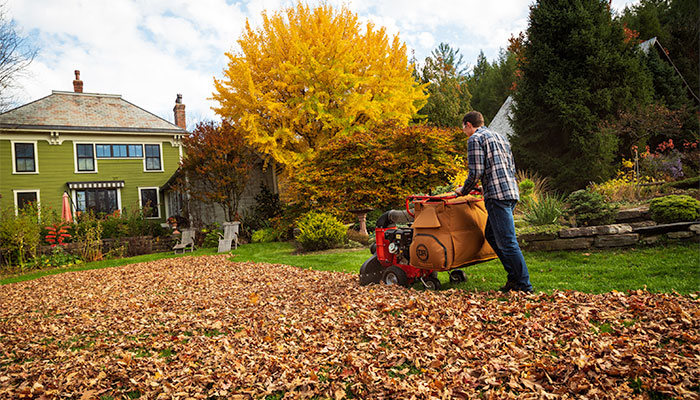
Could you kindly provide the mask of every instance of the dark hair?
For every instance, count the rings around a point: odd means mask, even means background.
[[[476,128],[480,127],[484,125],[484,121],[483,116],[480,112],[476,111],[473,111],[469,112],[463,117],[462,122],[465,126],[467,122],[471,123],[472,126]]]

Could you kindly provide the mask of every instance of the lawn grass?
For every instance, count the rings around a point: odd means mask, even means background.
[[[573,290],[590,293],[605,293],[613,290],[622,291],[645,289],[651,292],[676,292],[686,294],[700,291],[700,249],[697,244],[670,244],[666,246],[644,247],[610,250],[546,252],[524,252],[530,275],[531,281],[536,291]],[[494,289],[505,283],[505,272],[498,260],[469,267],[465,269],[469,282],[455,286],[468,290],[482,291]],[[449,278],[441,276],[444,283]]]
[[[675,292],[686,294],[700,291],[700,247],[693,243],[676,243],[665,246],[639,247],[625,249],[605,250],[545,252],[524,252],[535,291],[573,290],[591,293],[605,293],[613,290],[622,291],[644,289],[653,292]],[[245,244],[233,251],[233,261],[246,261],[285,264],[307,269],[343,272],[357,274],[363,262],[371,256],[369,249],[356,249],[336,250],[295,255],[295,247],[290,243],[273,242]],[[443,288],[457,288],[469,291],[482,291],[495,290],[505,283],[506,275],[499,261],[496,260],[463,268],[468,278],[466,283],[451,284],[447,273],[439,273]],[[0,278],[0,285],[34,279],[44,276],[73,271],[104,268],[181,256],[168,252],[75,265],[63,268],[30,272],[25,274]],[[216,254],[216,249],[200,249],[186,255],[203,255]]]
[[[639,247],[626,249],[547,252],[524,252],[532,283],[536,291],[573,290],[591,293],[605,293],[614,290],[623,291],[647,288],[650,292],[676,292],[684,294],[700,291],[700,248],[695,243],[678,243],[665,246]],[[322,252],[295,255],[292,243],[255,243],[242,246],[233,252],[235,261],[245,261],[278,263],[313,269],[358,273],[361,265],[371,255],[367,249],[338,252]],[[451,284],[447,273],[439,273],[443,288],[458,288],[470,291],[485,291],[497,289],[505,283],[506,275],[500,262],[496,260],[466,267],[467,283]]]
[[[208,248],[204,249],[198,249],[193,252],[188,252],[184,254],[175,254],[171,251],[167,252],[142,255],[117,259],[111,259],[79,264],[58,268],[39,270],[18,274],[9,275],[0,277],[0,285],[31,280],[45,276],[58,274],[66,272],[107,268],[162,259],[194,255],[207,255],[216,254],[216,248]]]
[[[244,261],[263,262],[289,265],[307,269],[330,271],[338,271],[357,274],[363,262],[372,255],[367,248],[323,251],[303,254],[294,254],[296,250],[292,243],[286,242],[272,242],[270,243],[253,243],[244,245],[233,251],[235,261]]]

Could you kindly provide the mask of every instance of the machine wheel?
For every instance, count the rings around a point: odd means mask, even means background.
[[[426,289],[435,291],[440,290],[441,286],[441,283],[439,279],[431,274],[432,275],[423,278],[423,283]]]
[[[463,270],[454,270],[450,272],[450,282],[453,283],[459,283],[464,282],[467,280],[466,275]]]
[[[360,281],[360,285],[364,286],[370,284],[379,284],[382,280],[384,269],[381,264],[377,259],[376,255],[374,255],[365,261],[361,267],[359,277]]]
[[[407,286],[408,280],[406,273],[400,268],[396,266],[389,266],[384,272],[382,278],[382,282],[388,285],[394,285]]]

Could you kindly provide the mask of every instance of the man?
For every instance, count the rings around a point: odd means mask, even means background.
[[[504,291],[516,290],[532,294],[533,289],[529,279],[529,272],[516,238],[513,216],[513,211],[519,199],[519,192],[515,174],[515,167],[509,143],[503,136],[483,126],[484,122],[481,112],[471,111],[463,117],[463,132],[468,136],[468,176],[463,186],[456,189],[458,195],[468,194],[476,185],[480,179],[488,217],[485,229],[485,237],[498,256],[508,274],[506,284],[500,289]]]

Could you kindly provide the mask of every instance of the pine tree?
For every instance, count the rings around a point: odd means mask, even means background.
[[[511,92],[515,78],[516,60],[515,54],[509,51],[501,50],[498,59],[491,63],[487,61],[482,51],[477,59],[477,63],[469,79],[469,88],[472,94],[471,104],[474,110],[478,110],[483,114],[486,124],[489,124]]]
[[[700,59],[698,42],[700,33],[700,3],[696,0],[641,0],[638,4],[625,8],[620,17],[621,21],[629,28],[639,33],[639,38],[644,41],[654,37],[666,48],[669,56],[696,96],[700,95],[700,83],[698,63]],[[689,98],[693,97],[690,93],[686,93]]]
[[[515,102],[513,123],[515,132],[512,145],[518,167],[531,170],[552,178],[554,187],[567,192],[586,186],[591,181],[599,182],[610,177],[614,169],[612,162],[618,151],[618,141],[613,133],[599,128],[602,123],[615,118],[622,111],[651,101],[651,79],[642,66],[641,56],[636,44],[626,39],[621,22],[613,20],[606,0],[538,0],[531,8],[527,33],[519,63],[520,75],[514,95]]]
[[[425,116],[429,125],[440,127],[461,127],[461,117],[471,109],[470,101],[471,95],[468,88],[463,59],[458,50],[452,49],[447,43],[440,43],[439,47],[432,51],[431,56],[427,57],[420,76],[422,83],[427,85],[429,96],[427,102],[419,113]]]

